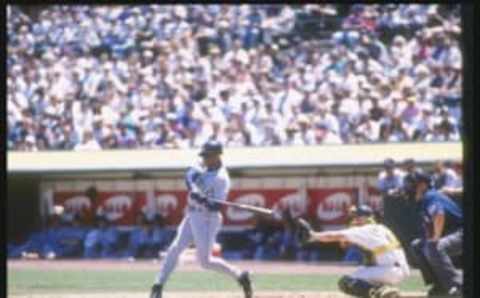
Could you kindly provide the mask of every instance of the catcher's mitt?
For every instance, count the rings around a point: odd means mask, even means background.
[[[287,229],[291,231],[294,235],[296,241],[303,245],[307,243],[310,237],[313,230],[309,223],[305,219],[301,218],[294,218],[288,208],[282,213],[282,218],[284,221]]]
[[[302,218],[299,218],[295,221],[297,221],[297,228],[296,233],[295,235],[297,240],[303,245],[307,243],[310,238],[313,231],[312,227],[311,226],[306,220]]]

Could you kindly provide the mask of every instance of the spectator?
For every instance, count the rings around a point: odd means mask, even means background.
[[[380,127],[378,123],[379,122],[374,121],[366,115],[364,115],[360,120],[359,124],[354,132],[357,137],[358,138],[356,143],[366,143],[375,142],[377,139],[380,133]]]
[[[298,119],[299,131],[299,137],[303,145],[314,145],[316,142],[315,138],[315,134],[311,127],[311,122],[310,118],[306,115],[300,115]]]
[[[403,180],[405,175],[404,172],[396,168],[394,160],[388,157],[384,162],[384,171],[381,171],[378,176],[378,182],[377,186],[382,195],[387,197],[391,197],[395,196],[399,194],[403,186]]]
[[[339,136],[329,129],[324,123],[321,123],[316,125],[316,133],[315,135],[316,143],[319,144],[337,145],[342,144],[342,141]]]
[[[303,145],[303,141],[300,138],[298,134],[299,129],[296,123],[290,123],[285,129],[285,141],[282,143],[287,146],[299,146]]]
[[[342,143],[427,141],[459,141],[461,130],[461,53],[459,45],[459,18],[457,6],[429,5],[358,5],[352,5],[346,15],[338,14],[340,26],[335,27],[331,37],[321,41],[320,34],[311,34],[311,40],[304,40],[303,27],[295,26],[298,16],[315,16],[318,12],[331,15],[337,8],[326,9],[321,5],[292,6],[284,5],[262,5],[228,6],[212,5],[164,6],[152,5],[139,8],[124,6],[110,10],[94,6],[50,6],[39,8],[38,18],[32,19],[18,6],[11,6],[7,26],[9,56],[7,60],[8,144],[10,150],[91,150],[147,148],[195,148],[210,137],[229,141],[226,146],[263,146],[292,144],[291,138],[285,136],[285,128],[293,122],[301,122],[297,135],[304,144],[324,144],[323,140],[315,140],[315,123],[304,129],[303,116],[318,112],[327,124],[329,133],[339,137]],[[242,111],[241,129],[233,129],[225,125],[235,109]],[[164,122],[165,128],[153,121],[157,119]],[[332,40],[334,47],[324,46]],[[292,43],[292,36],[300,40]],[[90,130],[94,139],[86,135]]]
[[[454,169],[450,166],[452,162],[446,161],[439,161],[441,160],[435,162],[434,167],[434,171],[432,175],[432,185],[435,190],[441,191],[445,188],[453,188],[461,186],[461,180],[458,176]]]
[[[97,151],[102,149],[100,145],[96,139],[94,137],[92,131],[88,130],[84,131],[82,143],[76,145],[74,148],[75,151]]]

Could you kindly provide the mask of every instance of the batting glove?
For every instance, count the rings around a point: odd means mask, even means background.
[[[201,204],[205,204],[207,200],[205,197],[203,197],[199,194],[195,192],[191,192],[190,195],[191,198]]]

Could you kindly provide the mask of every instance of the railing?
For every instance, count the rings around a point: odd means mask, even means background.
[[[304,168],[363,167],[380,166],[385,158],[391,157],[396,160],[401,161],[407,158],[413,158],[420,163],[430,163],[438,160],[447,159],[458,161],[463,159],[462,143],[457,142],[452,143],[408,143],[386,144],[302,146],[296,147],[264,147],[226,148],[224,155],[224,163],[231,169],[249,169]],[[198,156],[198,150],[126,150],[83,152],[66,151],[44,152],[7,152],[7,170],[9,174],[16,173],[69,173],[135,171],[174,171],[181,170],[189,166]]]

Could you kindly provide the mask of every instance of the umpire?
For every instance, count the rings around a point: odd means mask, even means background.
[[[423,222],[424,238],[416,239],[411,243],[412,254],[416,257],[417,264],[422,273],[423,279],[427,285],[433,284],[428,293],[428,297],[441,296],[461,296],[462,280],[462,275],[457,271],[452,262],[451,257],[462,254],[463,234],[463,216],[461,208],[453,201],[443,194],[435,190],[430,189],[431,182],[430,177],[426,174],[421,173],[417,175],[417,179],[415,185],[417,207]]]

